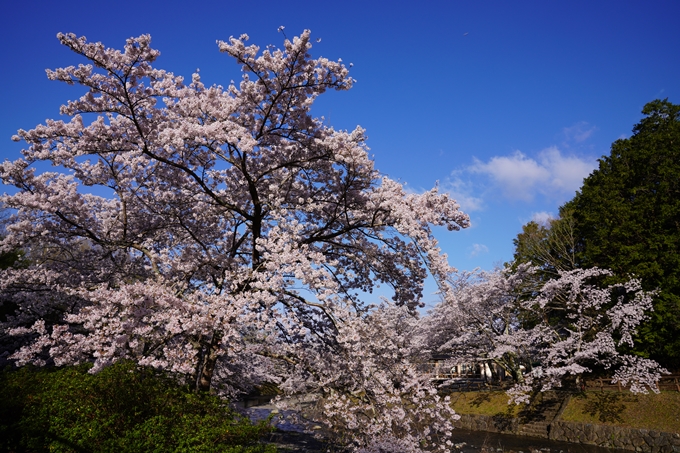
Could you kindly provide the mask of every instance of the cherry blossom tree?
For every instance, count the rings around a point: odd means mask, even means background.
[[[413,342],[422,348],[424,356],[429,352],[447,357],[450,365],[481,362],[498,365],[518,382],[524,382],[523,371],[525,362],[530,362],[528,344],[524,341],[518,303],[523,293],[521,289],[528,266],[521,266],[516,273],[508,274],[501,272],[465,271],[451,277],[451,292],[442,295],[442,301],[421,322],[420,342]],[[510,350],[510,343],[514,343],[516,347]],[[506,349],[504,353],[497,353],[501,349]]]
[[[653,293],[643,291],[639,280],[633,278],[623,284],[601,285],[602,278],[612,275],[610,271],[595,268],[558,271],[558,277],[544,282],[535,276],[539,270],[521,264],[515,271],[502,270],[464,274],[452,285],[453,289],[423,322],[422,335],[429,350],[448,355],[452,363],[469,362],[490,362],[505,370],[514,379],[514,386],[507,392],[513,402],[528,402],[531,393],[574,384],[577,380],[596,372],[606,372],[616,382],[629,387],[635,393],[658,392],[657,384],[660,374],[667,372],[654,361],[622,352],[621,348],[632,347],[637,328],[652,308]]]
[[[384,370],[377,350],[398,341],[384,327],[377,338],[377,312],[361,300],[379,284],[393,289],[393,305],[411,316],[420,305],[423,282],[429,272],[442,287],[452,270],[431,232],[433,225],[455,230],[468,226],[469,220],[454,200],[434,189],[422,194],[407,193],[401,184],[377,172],[368,154],[363,128],[339,132],[310,114],[314,99],[327,90],[348,90],[354,82],[342,62],[312,57],[309,30],[278,48],[247,45],[248,35],[218,42],[219,49],[237,61],[243,72],[241,81],[224,86],[205,86],[197,72],[187,84],[183,78],[152,66],[160,53],[151,47],[149,35],[129,39],[121,52],[70,34],[58,34],[60,42],[86,60],[84,64],[46,71],[50,79],[84,87],[87,93],[59,109],[70,121],[49,120],[31,130],[19,130],[14,140],[26,142],[22,158],[0,164],[1,181],[18,189],[0,200],[13,211],[0,251],[25,250],[30,264],[26,269],[6,269],[0,276],[0,299],[6,307],[15,307],[2,324],[3,331],[16,339],[4,353],[19,365],[94,363],[93,372],[122,358],[190,376],[197,390],[221,389],[233,394],[261,381],[275,382],[288,392],[318,391],[325,395],[325,407],[347,426],[365,430],[351,439],[355,446],[368,448],[371,433],[383,432],[380,442],[415,443],[423,428],[400,420],[393,402],[410,398],[412,406],[438,419],[432,429],[447,433],[446,405],[411,371],[403,356],[391,357],[394,369]],[[55,171],[43,171],[42,162],[55,166]]]
[[[429,451],[447,451],[450,446],[454,419],[459,418],[451,408],[448,397],[440,397],[427,376],[419,372],[413,357],[413,337],[417,330],[417,320],[405,307],[386,302],[365,316],[358,316],[348,313],[337,337],[340,347],[336,355],[320,354],[309,350],[305,362],[306,369],[315,370],[316,377],[300,379],[299,385],[312,391],[319,391],[321,397],[312,412],[313,421],[326,427],[332,438],[337,444],[349,444],[358,447],[358,451],[380,453],[421,451],[421,447],[426,446]]]

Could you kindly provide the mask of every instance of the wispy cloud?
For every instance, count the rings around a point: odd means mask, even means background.
[[[595,161],[574,156],[564,156],[557,147],[551,147],[541,151],[534,159],[518,151],[508,156],[495,156],[485,162],[476,159],[473,165],[467,168],[470,173],[487,176],[495,187],[501,191],[507,199],[531,202],[538,193],[551,198],[560,198],[566,195],[572,195],[581,185],[584,179],[595,167]]]
[[[482,244],[475,243],[470,247],[468,249],[469,251],[468,256],[470,257],[474,257],[478,255],[488,253],[489,251],[488,247],[487,246]]]
[[[493,157],[487,162],[483,162],[476,159],[474,164],[469,167],[469,171],[473,173],[486,175],[491,178],[494,184],[502,188],[505,193],[509,198],[527,201],[532,201],[535,186],[549,179],[550,175],[549,171],[534,160],[529,158],[519,151],[517,151],[510,156],[497,156]]]
[[[473,186],[471,182],[464,180],[461,176],[461,172],[455,171],[441,186],[442,191],[449,193],[458,203],[463,211],[466,212],[478,211],[483,209],[483,201],[481,197],[473,195]]]
[[[585,121],[581,121],[571,126],[563,128],[563,133],[567,141],[575,142],[580,143],[588,139],[597,129],[597,127],[591,125]]]
[[[540,225],[547,225],[550,220],[554,219],[554,218],[553,214],[545,211],[540,211],[542,212],[537,212],[533,213],[530,220]]]

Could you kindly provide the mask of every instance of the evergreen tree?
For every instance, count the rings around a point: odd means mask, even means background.
[[[641,279],[645,290],[659,289],[651,319],[641,328],[636,347],[637,352],[654,359],[670,369],[680,369],[680,106],[666,100],[654,100],[645,106],[642,112],[645,116],[633,129],[633,136],[613,143],[610,156],[600,158],[598,169],[585,179],[582,189],[561,209],[573,212],[577,266],[584,268],[595,267],[610,268],[621,280],[632,274]]]

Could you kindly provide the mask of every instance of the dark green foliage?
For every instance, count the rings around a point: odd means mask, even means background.
[[[17,250],[13,250],[8,252],[0,253],[0,271],[12,267],[18,268],[23,267],[27,267],[28,263],[24,255],[23,251]],[[12,338],[0,329],[0,367],[7,363],[6,355],[10,349],[16,348],[17,337]],[[18,307],[15,303],[0,298],[0,323],[6,322],[9,316],[16,315]],[[2,226],[2,211],[0,208],[0,229]]]
[[[22,256],[22,254],[17,251],[10,251],[12,252],[0,253],[0,269],[7,269],[18,261],[19,261]]]
[[[514,241],[515,249],[513,266],[529,262],[539,267],[538,280],[553,279],[559,270],[598,267],[612,270],[617,276],[602,283],[607,284],[625,281],[632,275],[641,279],[645,290],[658,290],[651,319],[640,327],[635,349],[636,353],[654,359],[669,369],[680,369],[680,107],[665,100],[656,100],[646,105],[643,110],[644,118],[634,128],[632,138],[614,141],[610,156],[603,156],[599,162],[599,168],[588,177],[574,199],[560,208],[560,218],[541,225],[534,222],[527,223]]]
[[[19,267],[24,267],[26,263],[23,262],[24,254],[22,250],[12,250],[10,251],[0,253],[0,270],[8,268],[12,266]],[[0,239],[4,237],[5,227],[9,217],[9,212],[1,202],[0,205]]]
[[[196,394],[167,377],[149,369],[141,369],[130,363],[122,363],[110,367],[95,375],[87,374],[87,367],[74,367],[55,370],[37,370],[25,368],[15,371],[3,371],[0,376],[0,451],[15,452],[174,452],[270,453],[275,451],[274,447],[258,445],[259,437],[271,430],[265,422],[255,425],[232,412],[223,400],[209,394]]]
[[[636,352],[651,358],[672,369],[680,369],[680,107],[665,100],[655,100],[644,107],[645,118],[635,127],[633,136],[613,143],[610,155],[600,159],[598,168],[586,179],[580,192],[562,208],[573,212],[578,266],[607,268],[623,279],[630,275],[640,278],[646,290],[659,289],[651,319],[641,327]]]

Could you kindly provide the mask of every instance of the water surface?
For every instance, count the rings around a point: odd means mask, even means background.
[[[477,431],[472,431],[458,428],[453,431],[452,441],[457,448],[451,449],[455,452],[464,453],[575,453],[620,453],[627,452],[627,450],[613,449],[582,444],[577,444],[532,437]],[[313,434],[306,433],[303,427],[292,422],[287,416],[294,414],[294,411],[279,411],[272,405],[263,405],[241,409],[254,421],[264,420],[274,411],[273,421],[276,425],[278,432],[272,436],[272,441],[290,452],[305,452],[309,453],[324,452],[328,450],[328,446],[314,438]]]

